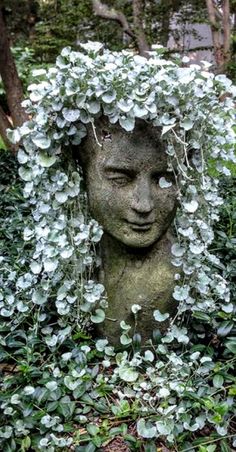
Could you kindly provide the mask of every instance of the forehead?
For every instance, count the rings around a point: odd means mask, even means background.
[[[100,129],[98,138],[102,144],[102,148],[100,148],[96,154],[97,159],[96,160],[102,164],[104,168],[118,168],[131,169],[135,171],[146,169],[153,169],[161,171],[166,169],[167,165],[167,156],[165,152],[163,143],[161,142],[159,130],[152,127],[143,122],[141,126],[137,125],[133,132],[129,133],[126,132],[119,127],[111,127],[108,131],[104,129]]]

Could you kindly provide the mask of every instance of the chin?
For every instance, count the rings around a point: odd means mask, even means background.
[[[154,237],[156,238],[150,237],[142,237],[141,234],[137,237],[138,236],[132,237],[117,237],[118,240],[128,247],[136,249],[142,249],[150,247],[157,241],[159,237]]]

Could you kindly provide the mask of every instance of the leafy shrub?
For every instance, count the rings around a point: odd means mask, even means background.
[[[215,239],[212,245],[213,252],[216,252],[220,259],[222,273],[228,282],[231,293],[231,301],[235,306],[236,300],[236,178],[233,177],[229,179],[222,178],[220,188],[224,201],[220,211],[220,219],[215,228]],[[232,319],[228,320],[226,316],[224,321],[218,329],[218,334],[223,338],[225,338],[226,347],[231,351],[236,352],[236,333],[235,324]]]

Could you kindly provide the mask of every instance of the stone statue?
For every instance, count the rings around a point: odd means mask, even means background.
[[[142,120],[138,120],[134,132],[126,132],[118,125],[112,125],[102,118],[96,124],[96,137],[91,127],[82,146],[80,156],[84,172],[91,215],[101,224],[104,230],[100,251],[102,263],[98,280],[105,285],[108,298],[108,307],[106,311],[106,320],[99,326],[99,334],[108,338],[111,343],[118,344],[121,333],[120,322],[123,320],[132,326],[131,334],[140,333],[143,341],[151,337],[154,329],[166,327],[163,323],[159,324],[154,320],[153,312],[156,308],[162,313],[174,314],[176,302],[172,298],[175,270],[171,263],[171,247],[173,240],[171,233],[171,226],[176,210],[176,185],[171,173],[167,171],[167,156],[160,138],[159,129]],[[142,308],[138,313],[136,324],[130,307],[136,303]],[[159,181],[162,176],[169,182],[169,188],[160,188]]]

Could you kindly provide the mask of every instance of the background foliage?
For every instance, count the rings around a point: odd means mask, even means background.
[[[75,49],[78,42],[84,42],[89,39],[102,42],[113,50],[120,50],[128,45],[134,47],[134,41],[123,34],[121,27],[117,22],[102,19],[94,15],[92,4],[91,0],[62,0],[58,1],[52,0],[42,1],[38,0],[30,1],[21,0],[21,1],[12,0],[5,2],[5,15],[13,43],[30,46],[35,52],[35,57],[44,62],[54,62],[55,58],[60,52],[62,48],[69,45]],[[207,16],[205,0],[194,0],[190,3],[185,0],[172,1],[174,0],[162,1],[149,0],[145,5],[143,18],[149,43],[151,44],[156,42],[166,46],[170,31],[170,22],[174,13],[178,13],[177,21],[180,26],[189,23],[189,14],[191,9],[191,22],[207,22]],[[107,5],[125,13],[128,21],[132,23],[132,2],[121,0],[110,0]]]

